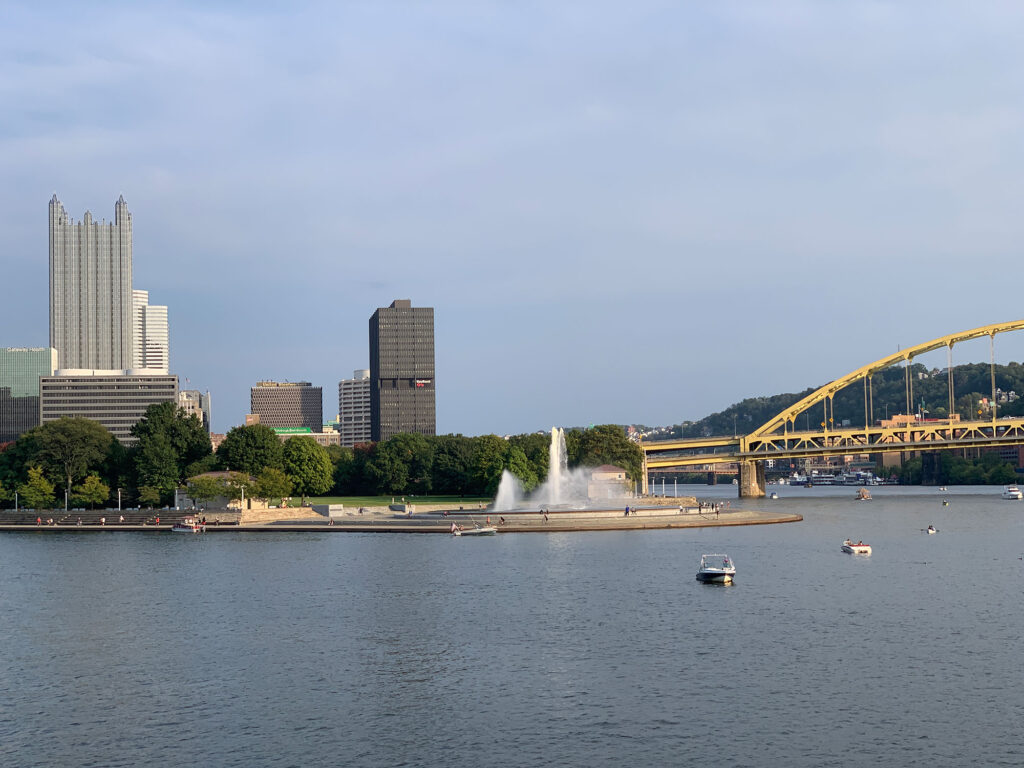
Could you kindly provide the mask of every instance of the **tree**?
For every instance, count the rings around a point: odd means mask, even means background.
[[[257,479],[253,492],[256,497],[265,499],[290,497],[294,485],[283,471],[268,467],[261,472]]]
[[[0,483],[0,501],[10,501],[13,497],[13,493],[5,489],[2,483]]]
[[[227,493],[222,482],[218,477],[207,475],[200,475],[195,477],[190,478],[188,482],[188,495],[201,506],[221,496],[227,496]]]
[[[579,433],[579,448],[574,466],[599,466],[603,464],[611,464],[623,467],[632,480],[640,479],[643,460],[642,451],[639,446],[628,439],[623,428],[616,425],[599,425],[583,431]]]
[[[140,504],[149,507],[159,506],[161,498],[161,490],[152,486],[143,486],[138,489],[138,497]]]
[[[143,419],[133,426],[131,431],[137,442],[131,453],[139,485],[148,485],[160,490],[162,498],[169,498],[175,489],[188,474],[186,468],[208,457],[212,451],[208,435],[195,415],[188,415],[173,402],[169,401],[149,406]]]
[[[470,475],[471,479],[470,492],[485,495],[492,495],[496,493],[505,464],[506,444],[503,439],[494,434],[477,437],[474,441],[474,448]]]
[[[231,472],[220,480],[221,484],[222,492],[228,499],[233,501],[242,499],[246,496],[253,497],[254,486],[250,478],[247,474],[240,472]]]
[[[169,437],[162,433],[155,433],[146,437],[135,449],[135,463],[139,487],[146,486],[159,492],[159,503],[169,501],[179,483],[179,470],[177,453],[171,444]]]
[[[98,475],[92,473],[79,485],[73,489],[74,497],[76,503],[88,503],[91,509],[97,504],[103,503],[109,498],[110,492],[109,486],[102,482]]]
[[[333,483],[333,467],[326,450],[310,437],[298,436],[289,439],[284,443],[283,454],[284,472],[293,485],[294,491],[301,494],[303,506],[307,495],[322,495],[330,489]]]
[[[52,506],[54,499],[54,486],[44,475],[41,467],[31,467],[28,471],[28,481],[17,488],[23,506],[29,508],[43,508]]]
[[[520,482],[524,491],[529,492],[539,485],[539,480],[532,468],[522,448],[518,446],[510,446],[508,453],[508,471],[512,473]]]
[[[469,487],[473,449],[473,441],[460,435],[445,435],[434,438],[433,487],[436,492],[464,495]]]
[[[381,494],[394,493],[400,493],[407,483],[408,473],[408,468],[406,464],[398,459],[393,452],[386,450],[385,443],[376,443],[367,455],[364,467],[365,478],[375,493]]]
[[[220,465],[225,469],[244,472],[256,476],[267,467],[283,469],[283,451],[281,441],[272,429],[264,425],[257,424],[232,428],[226,435],[217,452]]]
[[[70,490],[74,480],[83,477],[92,470],[99,470],[109,451],[114,438],[102,425],[89,419],[63,417],[31,430],[39,449],[37,456],[60,471],[66,489]]]

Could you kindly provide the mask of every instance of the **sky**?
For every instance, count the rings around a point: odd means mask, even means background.
[[[211,391],[215,432],[243,423],[251,386],[261,379],[308,381],[323,388],[325,419],[335,418],[338,381],[368,366],[368,319],[399,297],[434,309],[438,433],[503,434],[602,423],[665,425],[701,417],[743,399],[818,386],[897,350],[965,329],[1024,318],[1019,265],[1024,224],[1024,6],[1013,3],[630,2],[379,2],[5,3],[0,7],[0,261],[4,296],[0,346],[48,345],[47,202],[55,192],[72,218],[112,218],[120,194],[134,217],[134,284],[169,309],[171,370],[185,387]],[[996,337],[996,361],[1024,360],[1024,333]],[[953,362],[987,361],[988,341],[954,347]]]

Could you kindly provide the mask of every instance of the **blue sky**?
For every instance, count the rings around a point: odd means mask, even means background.
[[[1024,9],[1012,3],[423,3],[383,2],[333,3],[5,3],[0,10],[0,205],[5,303],[0,346],[47,344],[47,201],[55,191],[76,221],[86,210],[109,220],[122,193],[133,215],[135,285],[169,308],[172,371],[212,395],[217,432],[243,421],[251,385],[262,379],[308,380],[323,387],[325,418],[336,413],[337,381],[368,365],[367,318],[397,297],[435,308],[439,432],[503,433],[604,422],[664,424],[700,417],[746,397],[816,386],[895,350],[955,331],[1024,317],[1019,285],[1024,175]],[[1024,339],[1010,335],[996,344],[999,360],[1024,360]],[[954,360],[988,360],[988,344],[954,349]]]

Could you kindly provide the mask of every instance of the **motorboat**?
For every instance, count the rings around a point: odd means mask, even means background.
[[[773,492],[769,494],[769,499],[776,500],[779,498],[777,492]]]
[[[728,584],[733,582],[736,571],[734,564],[727,554],[703,554],[701,558],[700,567],[696,575],[698,581],[709,583],[719,583]]]
[[[924,529],[927,534],[934,534],[938,532],[938,528],[937,530],[933,525],[929,525],[926,529]]]
[[[841,546],[841,551],[851,554],[863,554],[870,555],[872,552],[871,546],[863,543],[863,540],[853,544],[852,539],[846,539]]]
[[[194,517],[188,515],[180,521],[173,524],[171,530],[176,533],[190,533],[195,534],[205,532],[205,525]]]
[[[497,528],[490,526],[482,526],[476,525],[472,528],[463,528],[460,524],[453,523],[451,529],[452,536],[484,536],[495,535],[497,532]]]
[[[1019,500],[1024,499],[1024,495],[1018,487],[1016,484],[1004,487],[1002,494],[1002,499],[1015,500]]]
[[[866,487],[861,487],[858,491],[855,498],[857,500],[871,500],[872,496]]]

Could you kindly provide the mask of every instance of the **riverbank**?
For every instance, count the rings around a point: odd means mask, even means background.
[[[449,517],[434,511],[399,517],[392,512],[354,514],[326,519],[319,515],[273,520],[254,520],[218,526],[207,524],[206,533],[319,532],[342,533],[448,533],[454,521],[466,527],[491,524],[501,533],[596,531],[745,526],[798,522],[804,518],[799,514],[766,512],[737,509],[724,509],[719,512],[679,507],[673,509],[637,508],[627,517],[622,510],[523,512],[501,514],[467,510],[450,511]],[[172,523],[163,521],[160,525],[114,524],[99,525],[95,524],[70,525],[0,524],[0,532],[41,533],[106,533],[129,532],[159,533],[170,532]]]

